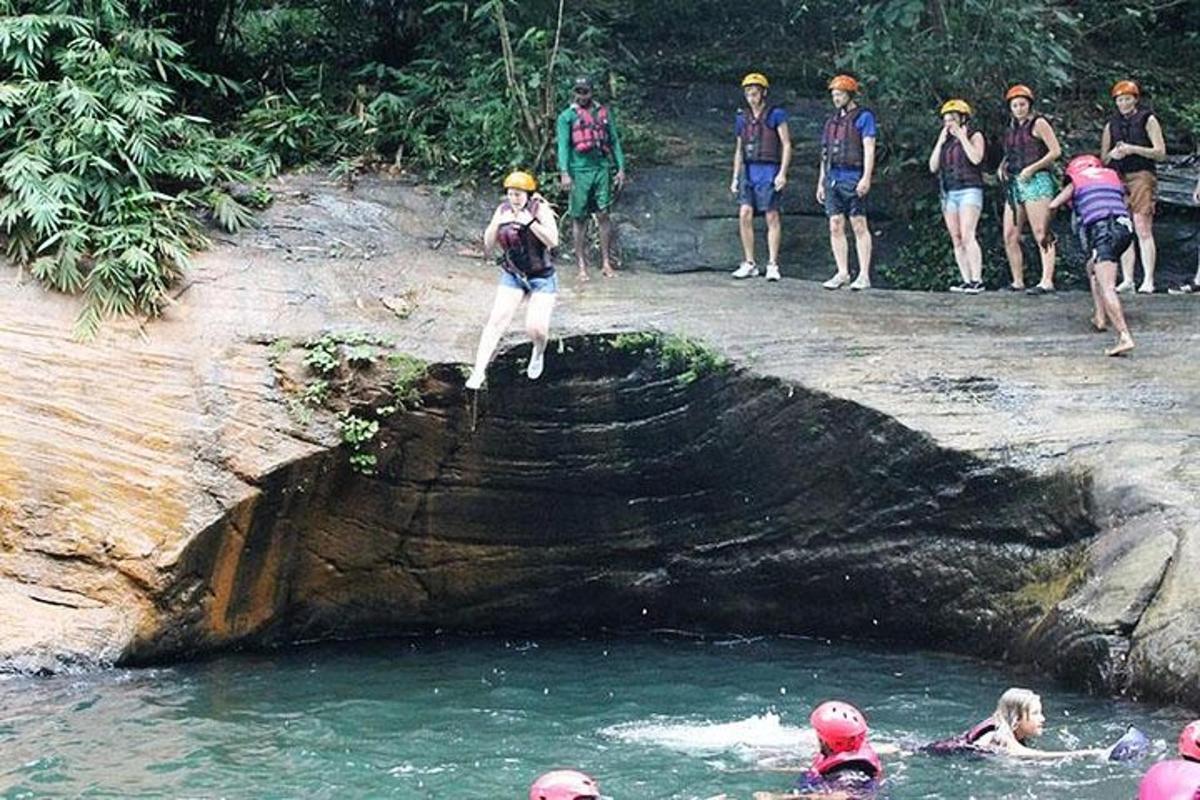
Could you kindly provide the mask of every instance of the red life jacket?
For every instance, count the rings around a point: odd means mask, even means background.
[[[1144,776],[1139,786],[1138,800],[1194,800],[1200,796],[1200,763],[1182,759],[1175,759],[1157,763],[1150,768]]]
[[[1138,109],[1127,117],[1117,112],[1109,120],[1110,141],[1115,145],[1120,142],[1145,147],[1153,147],[1146,126],[1152,112],[1148,109]],[[1110,162],[1109,166],[1121,174],[1127,174],[1142,171],[1156,172],[1156,163],[1151,159],[1138,155],[1130,155]]]
[[[742,121],[741,132],[744,159],[747,163],[754,162],[781,163],[782,155],[782,144],[777,129],[768,125],[767,120],[777,107],[773,106],[764,109],[762,115],[756,118],[749,108],[739,111],[739,116]]]
[[[943,191],[952,191],[969,188],[980,188],[984,187],[982,159],[979,164],[971,163],[960,141],[955,137],[948,137],[942,148],[940,158],[939,175]],[[968,140],[977,132],[968,128]]]
[[[552,273],[554,269],[550,254],[545,244],[530,230],[530,226],[507,222],[500,226],[497,239],[502,251],[502,266],[507,272],[528,278],[545,277]],[[530,198],[527,208],[536,219],[540,203],[538,199]],[[501,207],[511,212],[513,208],[507,199],[501,203]]]
[[[585,108],[573,103],[575,118],[571,126],[571,143],[574,150],[580,153],[588,153],[598,148],[604,156],[611,152],[609,137],[607,108],[599,104]]]
[[[853,110],[844,113],[840,111],[826,121],[822,135],[822,152],[827,170],[833,167],[860,169],[864,168],[864,159],[863,138],[855,124],[858,118],[866,109],[858,107]]]
[[[963,738],[966,744],[973,745],[980,739],[990,733],[994,732],[998,727],[995,721],[990,717],[977,724],[964,734]]]
[[[824,777],[841,767],[852,765],[864,771],[870,772],[872,778],[879,779],[883,777],[883,767],[879,758],[868,742],[864,741],[856,750],[846,751],[828,755],[817,753],[809,770],[809,775]]]
[[[1022,123],[1011,122],[1005,131],[1003,141],[1006,163],[1006,171],[1012,175],[1018,174],[1021,170],[1043,158],[1049,151],[1047,145],[1033,134],[1033,129],[1039,115],[1031,115]]]

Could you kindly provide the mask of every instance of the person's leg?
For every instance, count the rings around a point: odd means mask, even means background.
[[[1006,203],[1003,221],[1003,237],[1005,250],[1011,273],[1011,289],[1024,289],[1024,271],[1023,254],[1021,246],[1021,230],[1024,224],[1024,208],[1018,205],[1014,211],[1013,203]]]
[[[1054,276],[1056,257],[1056,247],[1050,234],[1050,223],[1049,200],[1044,198],[1039,198],[1026,201],[1025,208],[1031,230],[1039,249],[1042,267],[1042,277],[1038,284],[1041,288],[1049,290],[1054,288]]]
[[[1133,221],[1143,268],[1143,281],[1138,289],[1138,293],[1153,293],[1155,289],[1155,275],[1157,252],[1153,232],[1153,213],[1133,213]],[[1122,265],[1125,258],[1132,258],[1134,248],[1130,247],[1122,259]]]
[[[524,296],[524,291],[510,286],[501,285],[497,290],[492,309],[480,337],[472,373],[467,382],[468,388],[479,388],[482,384],[488,366],[503,335],[507,329]]]
[[[548,340],[551,315],[556,301],[556,294],[548,291],[535,291],[530,296],[526,316],[526,330],[532,344],[532,351],[527,373],[529,378],[535,380],[542,374],[545,352]]]
[[[1119,265],[1114,261],[1098,261],[1095,265],[1096,280],[1099,284],[1104,303],[1105,312],[1107,316],[1113,323],[1118,333],[1117,344],[1106,351],[1106,355],[1113,356],[1120,355],[1134,348],[1134,342],[1131,336],[1124,317],[1120,299],[1115,290],[1116,273]]]
[[[586,246],[586,225],[587,221],[586,217],[572,219],[573,246],[578,270],[578,276],[580,281],[585,281],[589,280],[587,269],[585,254]]]
[[[1096,273],[1094,259],[1089,258],[1086,267],[1086,272],[1093,301],[1093,313],[1092,326],[1098,333],[1107,329],[1107,317],[1105,311],[1105,299],[1103,289]]]
[[[971,279],[966,259],[966,255],[961,234],[961,226],[959,206],[944,202],[942,211],[944,223],[952,241],[954,258],[960,273],[960,286],[971,283]],[[952,291],[962,291],[959,287],[953,287]]]
[[[1116,291],[1120,293],[1131,291],[1136,287],[1135,275],[1136,257],[1134,248],[1130,248],[1123,253],[1120,261],[1120,265],[1122,276],[1120,283],[1116,286]]]
[[[754,210],[752,205],[742,204],[739,208],[739,231],[745,263],[755,264],[755,248],[753,224]]]
[[[982,211],[982,205],[965,204],[959,207],[959,230],[965,258],[968,280],[978,287],[982,287],[982,252],[977,236],[977,227]]]
[[[616,273],[612,265],[611,256],[613,233],[610,214],[606,211],[601,211],[596,214],[599,231],[602,265],[602,276],[607,277],[615,277]]]
[[[777,265],[781,239],[781,213],[777,210],[768,210],[765,214],[767,228],[768,262],[769,265]]]
[[[871,287],[870,274],[872,251],[872,240],[867,219],[865,215],[850,216],[850,222],[855,235],[856,251],[860,268],[859,274],[851,285],[851,289],[865,289]]]
[[[829,217],[830,241],[836,267],[836,274],[823,285],[827,288],[836,289],[849,282],[848,249],[848,243],[845,230],[845,216],[840,213]]]

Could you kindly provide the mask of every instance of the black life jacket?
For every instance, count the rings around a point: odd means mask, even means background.
[[[530,230],[530,226],[508,222],[501,225],[498,232],[498,242],[502,250],[501,266],[507,271],[520,277],[530,278],[545,277],[553,273],[554,269],[550,254],[545,244]],[[531,214],[536,218],[540,203],[538,199],[531,197],[527,207]],[[513,208],[506,199],[500,206],[511,212]]]
[[[983,162],[976,164],[970,161],[963,146],[957,138],[948,135],[940,154],[939,176],[942,190],[946,192],[969,188],[980,188],[984,187],[983,174]],[[969,127],[967,128],[968,140],[975,135],[976,131]]]
[[[781,163],[782,155],[782,143],[777,129],[768,125],[767,121],[777,106],[764,108],[762,115],[756,118],[750,108],[739,111],[739,117],[742,121],[741,133],[744,159],[747,163],[752,162]]]
[[[1033,128],[1040,115],[1032,114],[1022,123],[1011,121],[1005,131],[1003,139],[1007,173],[1015,175],[1027,166],[1037,162],[1049,152],[1047,145],[1033,134]]]
[[[1140,108],[1127,117],[1117,112],[1109,120],[1110,141],[1114,145],[1120,142],[1145,147],[1153,146],[1147,130],[1147,123],[1152,114],[1152,110]],[[1110,161],[1108,166],[1122,174],[1144,171],[1156,172],[1156,162],[1141,155],[1130,155]]]
[[[822,154],[827,171],[833,167],[842,167],[862,170],[864,166],[863,138],[855,124],[858,118],[867,109],[859,107],[844,113],[840,111],[826,121],[822,135]]]

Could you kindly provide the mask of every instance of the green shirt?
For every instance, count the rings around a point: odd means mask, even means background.
[[[615,163],[618,171],[623,171],[625,167],[624,155],[611,109],[607,109],[607,129],[611,153],[608,157],[597,149],[586,153],[577,153],[571,144],[571,128],[577,117],[575,106],[573,103],[558,115],[556,127],[557,155],[559,171],[571,174],[581,171],[607,168],[610,157]],[[594,110],[598,104],[592,103]]]

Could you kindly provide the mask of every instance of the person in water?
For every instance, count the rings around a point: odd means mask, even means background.
[[[1110,356],[1121,355],[1133,349],[1134,343],[1125,319],[1120,298],[1116,290],[1116,274],[1121,255],[1131,248],[1134,230],[1121,179],[1117,172],[1104,166],[1098,156],[1082,155],[1071,160],[1066,171],[1068,183],[1049,205],[1051,212],[1067,203],[1071,203],[1074,210],[1074,228],[1078,231],[1082,248],[1087,258],[1087,266],[1094,304],[1093,326],[1098,331],[1106,330],[1109,320],[1114,324],[1118,338],[1114,346],[1105,352]]]
[[[1055,195],[1057,188],[1050,169],[1061,154],[1061,149],[1053,129],[1045,118],[1033,111],[1033,91],[1028,87],[1019,83],[1007,90],[1005,97],[1012,118],[1003,136],[1004,154],[997,174],[1005,190],[1006,202],[1003,225],[1003,239],[1012,277],[1010,289],[1036,295],[1055,292],[1054,279],[1056,255],[1055,242],[1050,230],[1049,202]],[[1027,220],[1040,250],[1042,273],[1039,283],[1026,289],[1024,277],[1024,259],[1021,246],[1021,234]]]
[[[1151,295],[1155,289],[1154,281],[1157,252],[1153,232],[1157,183],[1156,163],[1166,160],[1166,146],[1160,123],[1151,110],[1139,107],[1140,87],[1132,80],[1119,80],[1110,91],[1117,110],[1105,124],[1101,137],[1100,154],[1102,161],[1118,173],[1127,192],[1143,268],[1143,281],[1137,292]],[[1121,262],[1123,279],[1117,288],[1118,293],[1128,291],[1134,288],[1135,253],[1131,247]]]
[[[828,701],[820,705],[812,712],[810,720],[818,739],[819,751],[808,769],[796,782],[790,793],[755,792],[753,800],[779,800],[801,798],[820,798],[824,800],[872,800],[877,797],[882,785],[884,771],[878,755],[867,740],[869,729],[864,715],[855,707],[842,701]]]
[[[480,337],[473,369],[466,383],[466,388],[476,390],[482,387],[488,366],[501,339],[522,301],[527,296],[526,329],[534,345],[526,373],[534,381],[542,375],[551,315],[555,304],[558,283],[551,252],[559,243],[558,225],[552,208],[546,200],[535,192],[538,184],[530,173],[515,171],[504,180],[505,198],[496,209],[484,233],[485,259],[498,245],[502,272],[490,316]]]
[[[1044,731],[1045,720],[1040,696],[1026,688],[1010,688],[1002,694],[992,715],[960,736],[931,745],[927,750],[937,753],[947,752],[982,752],[1006,755],[1019,758],[1046,759],[1080,756],[1108,756],[1110,748],[1073,750],[1069,751],[1046,751],[1033,748],[1028,743]]]
[[[544,774],[537,778],[531,786],[529,792],[529,800],[601,800],[600,790],[596,781],[584,773],[574,770],[555,770]]]
[[[953,244],[955,260],[960,274],[960,282],[950,287],[950,291],[975,294],[985,291],[982,279],[982,252],[976,236],[976,230],[983,207],[983,164],[986,146],[983,134],[971,125],[972,108],[965,100],[953,99],[942,104],[940,111],[942,125],[928,164],[930,172],[938,175],[939,180],[943,218]]]
[[[1178,746],[1179,758],[1157,763],[1149,769],[1139,784],[1137,800],[1195,800],[1200,797],[1200,719],[1186,725],[1180,735]]]
[[[769,82],[765,75],[751,72],[742,79],[742,87],[747,106],[738,112],[735,121],[736,140],[730,189],[737,198],[739,209],[739,231],[744,258],[732,275],[736,280],[754,277],[760,274],[755,260],[753,218],[756,213],[764,214],[766,220],[768,259],[765,273],[766,281],[777,281],[781,278],[778,262],[781,233],[781,196],[786,183],[792,151],[786,110],[777,105],[767,105]]]
[[[829,221],[830,240],[836,266],[836,274],[822,284],[826,289],[838,289],[849,283],[852,290],[870,289],[870,270],[872,254],[872,241],[866,215],[866,198],[871,188],[876,157],[877,127],[874,112],[857,104],[859,81],[848,75],[838,75],[829,82],[829,89],[835,112],[825,123],[821,140],[821,158],[816,193],[817,202],[823,204]],[[850,284],[848,244],[845,229],[847,217],[854,233],[859,269],[858,277]]]

